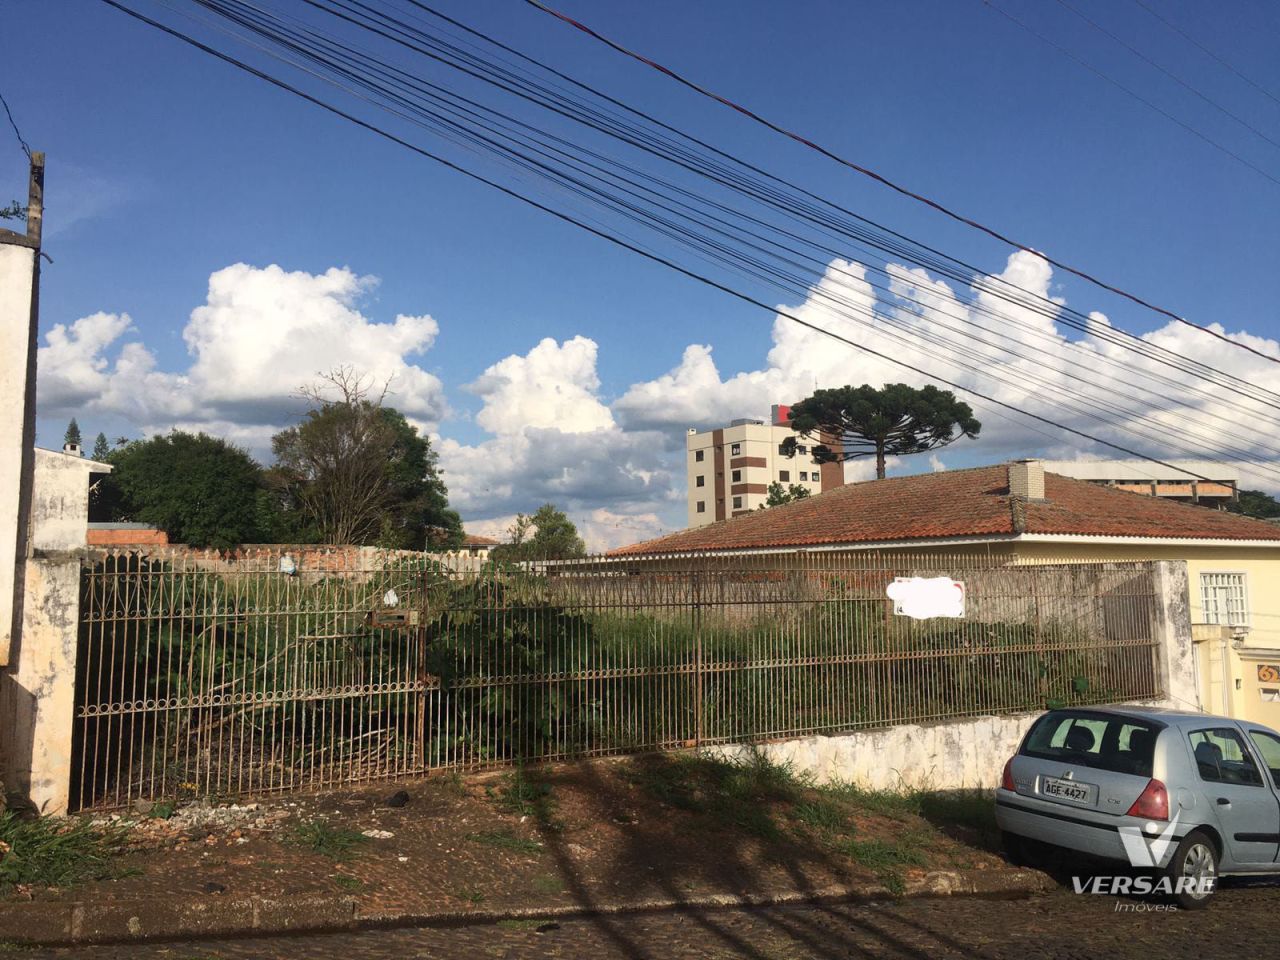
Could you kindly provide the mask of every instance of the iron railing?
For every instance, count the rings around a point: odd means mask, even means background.
[[[77,686],[73,804],[111,808],[141,798],[244,794],[422,774],[426,771],[822,733],[1031,710],[1058,703],[1082,704],[1157,697],[1154,567],[1148,563],[1012,566],[987,557],[804,553],[716,558],[600,558],[456,571],[425,554],[346,548],[276,548],[232,556],[171,550],[151,553],[103,552],[84,562]],[[965,618],[916,621],[894,613],[885,588],[895,577],[942,575],[966,584]]]

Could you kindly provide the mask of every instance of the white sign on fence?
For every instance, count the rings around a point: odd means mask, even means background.
[[[926,619],[936,617],[963,618],[965,614],[965,583],[946,577],[925,578],[921,577],[898,577],[886,589],[887,594],[894,602],[894,613],[917,619]]]

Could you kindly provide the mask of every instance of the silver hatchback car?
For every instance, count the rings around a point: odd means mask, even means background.
[[[1150,708],[1102,707],[1052,710],[1036,720],[1003,771],[1002,785],[996,792],[996,818],[1011,858],[1029,863],[1036,861],[1036,842],[1121,862],[1140,872],[1129,892],[1167,894],[1185,908],[1206,906],[1221,875],[1280,873],[1280,734],[1262,725],[1205,714]]]

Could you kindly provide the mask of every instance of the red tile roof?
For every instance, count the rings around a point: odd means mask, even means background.
[[[464,545],[469,546],[495,546],[500,544],[499,540],[479,535],[471,534],[464,534]]]
[[[796,502],[706,525],[611,551],[615,555],[751,549],[829,544],[872,543],[970,537],[1010,537],[1020,534],[1068,534],[1105,537],[1140,537],[1275,541],[1280,547],[1280,526],[1199,506],[1109,488],[1084,481],[1045,473],[1045,501],[1015,502],[1009,497],[1008,467],[1004,464],[851,484]]]

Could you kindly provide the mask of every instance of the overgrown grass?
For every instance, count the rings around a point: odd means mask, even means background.
[[[126,874],[118,859],[125,844],[124,830],[117,828],[98,828],[83,820],[61,820],[50,818],[27,820],[8,812],[0,815],[0,895],[8,894],[17,885],[64,887],[93,880],[117,878]]]
[[[368,840],[357,831],[343,827],[335,827],[322,820],[310,820],[298,824],[289,836],[291,842],[336,861],[344,861],[350,859],[357,847]]]
[[[498,848],[526,854],[535,854],[541,851],[542,845],[535,841],[519,837],[508,831],[486,831],[467,834],[466,838],[470,841]]]
[[[333,877],[335,884],[345,890],[354,892],[364,888],[364,881],[357,877],[346,874],[340,874]]]

